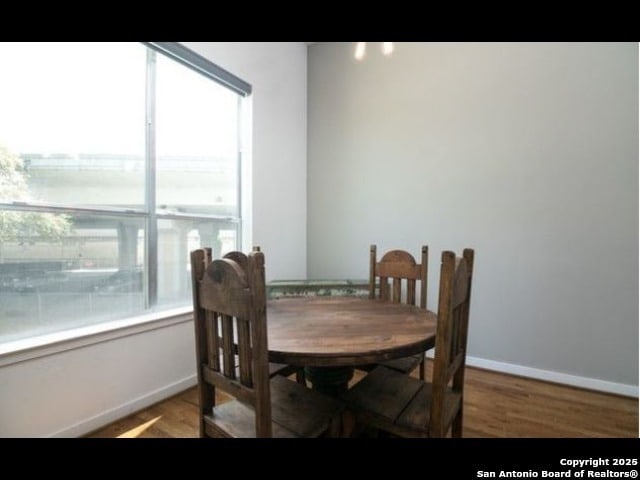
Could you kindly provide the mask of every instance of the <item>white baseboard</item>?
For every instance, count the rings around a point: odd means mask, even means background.
[[[502,362],[467,356],[466,362],[468,366],[476,367],[494,371],[542,380],[567,385],[637,398],[639,395],[639,386],[612,382],[551,371]]]
[[[195,374],[194,374],[125,403],[94,416],[52,433],[49,437],[77,437],[83,435],[120,419],[189,388],[197,384],[197,379]]]
[[[466,356],[466,363],[468,366],[475,367],[497,372],[531,378],[544,381],[620,395],[637,398],[639,397],[639,387],[635,385],[631,385],[572,375],[553,371],[545,370],[508,363],[485,359],[471,356]],[[434,353],[433,349],[426,353],[427,358],[433,359]]]

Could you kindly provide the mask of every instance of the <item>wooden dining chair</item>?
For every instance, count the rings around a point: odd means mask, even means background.
[[[377,298],[386,301],[416,305],[416,294],[417,282],[420,282],[419,308],[426,309],[427,299],[428,246],[421,246],[421,263],[417,264],[415,259],[409,252],[402,250],[392,250],[385,253],[378,263],[377,258],[377,245],[371,245],[370,252],[369,299]],[[370,371],[378,365],[383,365],[406,374],[411,373],[418,365],[420,378],[424,380],[425,376],[425,352],[411,356],[390,360],[376,364],[362,366],[357,368]],[[402,280],[406,281],[403,296]],[[389,284],[390,278],[392,282],[392,290]]]
[[[383,366],[377,367],[343,396],[357,422],[398,436],[409,437],[444,437],[450,429],[453,437],[462,437],[464,380],[469,313],[474,257],[473,249],[465,249],[462,257],[456,257],[452,251],[442,252],[436,343],[432,382],[426,382],[403,374]]]
[[[269,379],[266,299],[264,257],[263,252],[252,252],[246,258],[246,269],[232,258],[210,260],[210,250],[199,249],[191,252],[191,260],[199,401],[200,437],[311,437],[323,435],[338,435],[341,427],[342,402],[306,388],[279,375]],[[216,387],[232,396],[234,400],[215,405]],[[233,254],[229,257],[242,258]]]
[[[303,367],[297,367],[289,365],[269,362],[269,373],[270,379],[276,375],[281,375],[287,377],[293,374],[296,374],[296,381],[301,384],[306,386],[306,379]],[[243,252],[237,251],[230,251],[222,257],[233,260],[240,265],[243,270],[247,273],[248,258]],[[210,262],[212,252],[210,248],[204,248],[207,254]],[[260,246],[254,246],[252,251],[257,252],[261,251]],[[237,364],[237,355],[235,358]]]

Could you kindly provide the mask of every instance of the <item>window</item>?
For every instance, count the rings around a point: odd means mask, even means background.
[[[250,93],[250,86],[178,44],[94,43],[0,43],[0,186],[0,343],[191,304],[188,251],[203,245],[212,245],[216,256],[239,247],[241,233],[240,150],[242,97]]]

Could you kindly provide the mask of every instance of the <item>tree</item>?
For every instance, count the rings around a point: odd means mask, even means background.
[[[18,242],[19,244],[34,243],[36,239],[54,241],[59,240],[69,234],[71,230],[71,220],[69,215],[40,212],[0,210],[0,245],[6,242]],[[27,176],[22,159],[9,151],[6,147],[0,145],[0,202],[32,201],[27,182]]]

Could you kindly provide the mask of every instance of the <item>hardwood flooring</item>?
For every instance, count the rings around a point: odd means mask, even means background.
[[[464,437],[639,437],[638,399],[606,394],[468,367],[466,368]],[[197,423],[197,391],[195,387],[120,420],[92,433],[88,437],[194,437],[198,436]],[[221,393],[216,401],[223,401],[229,397]],[[362,376],[357,372],[355,382]]]

